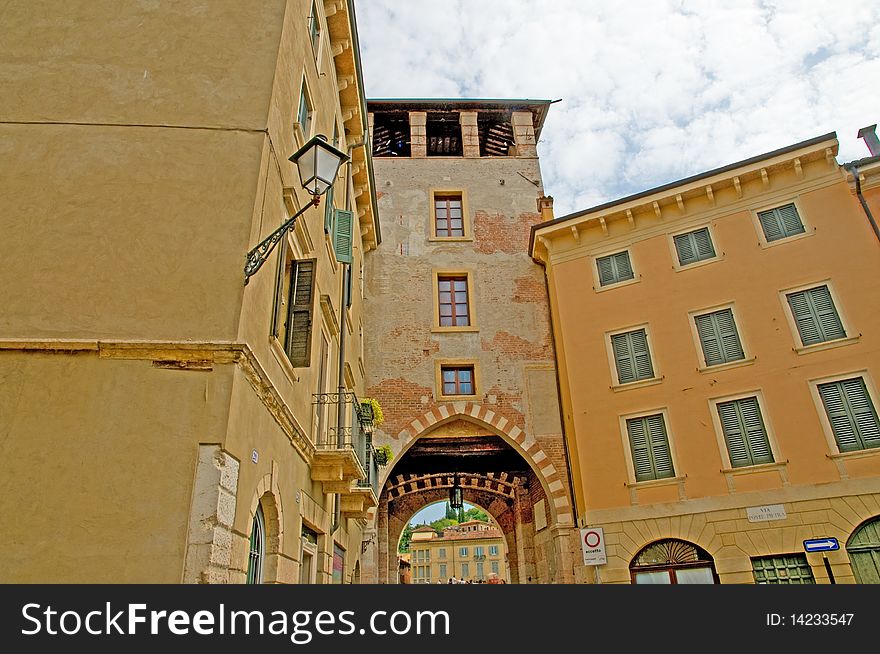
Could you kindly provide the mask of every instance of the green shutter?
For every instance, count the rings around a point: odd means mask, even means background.
[[[692,232],[675,236],[673,240],[678,254],[680,265],[685,266],[703,260],[715,257],[716,255],[711,239],[708,228],[703,228]]]
[[[715,312],[696,316],[695,320],[705,360],[707,366],[717,365],[728,362],[743,359],[744,354],[731,309],[726,309]]]
[[[353,212],[346,210],[336,210],[335,225],[333,244],[336,257],[338,262],[351,264],[353,260],[352,256],[353,224]]]
[[[314,274],[315,260],[295,261],[292,267],[288,309],[288,318],[286,328],[285,349],[291,362],[294,367],[308,367],[310,363],[313,305],[315,278]]]
[[[672,477],[674,473],[664,421],[662,414],[654,415],[627,420],[627,428],[629,436],[636,480],[642,481]]]
[[[624,384],[639,380],[652,378],[654,374],[645,329],[613,335],[611,339],[618,375],[619,384]]]
[[[868,392],[863,378],[859,377],[836,382],[819,384],[818,389],[827,413],[836,441],[841,452],[880,447],[880,422]]]
[[[805,232],[805,229],[794,204],[792,203],[766,211],[758,212],[758,217],[765,235],[765,239],[770,242]]]
[[[803,345],[809,345],[846,337],[846,333],[835,307],[828,287],[823,285],[819,287],[786,295],[794,317]]]
[[[737,400],[719,403],[717,407],[732,467],[738,467],[773,462],[773,457],[756,396]]]
[[[597,261],[597,266],[599,274],[600,286],[604,286],[635,278],[631,264],[628,251],[624,251],[616,254],[598,258]]]

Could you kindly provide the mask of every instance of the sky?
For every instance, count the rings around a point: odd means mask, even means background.
[[[417,512],[410,521],[410,525],[427,524],[445,517],[446,502],[442,501],[425,507]],[[465,502],[464,507],[465,511],[475,506]]]
[[[538,146],[546,194],[553,196],[557,217],[836,130],[840,144],[840,163],[870,155],[857,130],[880,121],[880,3],[876,0],[444,0],[356,0],[366,96],[370,98],[413,97],[514,98],[562,99],[551,106]]]

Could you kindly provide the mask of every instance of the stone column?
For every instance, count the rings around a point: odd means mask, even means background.
[[[520,583],[524,584],[529,583],[530,576],[533,584],[537,582],[534,554],[534,528],[531,507],[527,489],[523,488],[521,480],[517,480],[514,491],[514,529],[516,544],[516,555],[517,575]]]
[[[377,512],[378,568],[378,584],[385,584],[391,583],[388,576],[389,572],[389,554],[388,531],[388,512],[389,510],[387,497],[383,497],[380,501]]]
[[[464,158],[476,158],[480,157],[480,148],[477,115],[477,111],[461,111],[460,118],[462,145],[462,150]]]
[[[574,567],[576,560],[574,556],[573,543],[577,542],[574,535],[575,533],[574,527],[554,525],[551,529],[552,544],[555,550],[557,565],[554,583],[570,584],[575,582],[574,573]]]
[[[536,142],[533,124],[533,117],[531,111],[513,111],[511,120],[517,151],[517,157],[537,157]]]
[[[409,116],[411,143],[411,158],[423,158],[427,156],[427,137],[426,128],[427,112],[409,112]]]

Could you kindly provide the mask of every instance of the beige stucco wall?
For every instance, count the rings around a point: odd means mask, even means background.
[[[749,581],[751,556],[804,550],[798,539],[834,535],[844,543],[849,534],[835,517],[814,512],[849,500],[850,495],[873,498],[880,489],[880,449],[836,457],[822,424],[822,411],[810,390],[810,380],[866,371],[869,381],[879,375],[878,342],[880,335],[874,309],[880,302],[878,246],[860,206],[848,189],[840,170],[818,150],[816,157],[804,152],[797,171],[791,162],[771,166],[767,181],[743,173],[741,198],[730,183],[715,182],[714,196],[690,194],[679,208],[671,189],[658,217],[648,197],[646,209],[632,208],[633,223],[622,217],[608,218],[605,233],[598,222],[580,226],[576,242],[571,233],[548,235],[549,255],[548,272],[562,379],[566,421],[573,438],[580,518],[584,523],[628,534],[627,548],[620,548],[613,535],[608,542],[621,551],[599,570],[603,580],[629,581],[629,559],[654,539],[672,536],[669,520],[735,521],[736,528],[684,534],[720,558],[715,560],[724,581]],[[713,422],[711,399],[757,392],[778,465],[723,473],[722,447]],[[833,347],[796,352],[800,342],[786,314],[784,290],[829,281],[849,338]],[[623,416],[664,411],[677,477],[671,480],[635,484],[621,427]],[[689,312],[733,303],[739,333],[750,361],[738,367],[700,371],[702,355],[689,323]],[[659,383],[614,388],[606,333],[647,324],[652,360]],[[755,211],[795,201],[807,229],[805,236],[762,246]],[[709,225],[718,261],[676,270],[671,234]],[[637,282],[596,292],[595,257],[629,248]],[[782,524],[746,525],[745,507],[783,503],[791,517]],[[731,551],[746,531],[755,544]],[[644,527],[646,515],[667,527]],[[864,513],[876,508],[876,499],[868,499]]]

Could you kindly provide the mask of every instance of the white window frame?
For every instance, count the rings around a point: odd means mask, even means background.
[[[876,411],[880,414],[880,405],[878,401],[879,396],[873,379],[868,370],[863,368],[855,371],[810,379],[808,382],[810,390],[830,453],[834,457],[847,457],[856,458],[875,454],[880,455],[880,448],[870,448],[848,452],[842,452],[839,448],[836,438],[818,388],[822,384],[842,381],[859,377],[863,379],[870,399]]]
[[[830,278],[826,278],[805,284],[791,287],[778,291],[784,314],[789,325],[794,345],[793,349],[797,354],[801,355],[856,343],[860,340],[861,333],[856,333],[852,327],[837,293],[835,287]],[[844,330],[847,336],[836,339],[808,345],[804,345],[793,313],[787,295],[816,288],[822,286],[827,287]]]
[[[678,272],[689,270],[713,263],[723,259],[724,255],[717,246],[717,241],[714,223],[707,223],[678,230],[667,234],[667,238],[673,262],[673,269]],[[679,259],[679,254],[675,244],[675,237],[701,230],[704,228],[708,228],[710,238],[716,256],[710,258],[698,261],[694,263],[682,265]]]
[[[619,416],[619,426],[622,442],[627,472],[628,486],[635,486],[640,487],[678,484],[686,477],[680,469],[669,416],[668,407],[658,407],[625,414]],[[659,479],[636,481],[635,469],[627,425],[627,420],[647,417],[661,413],[663,417],[667,440],[673,467],[673,476]]]
[[[796,197],[778,200],[772,203],[756,207],[750,210],[753,223],[759,239],[759,243],[760,247],[765,249],[792,242],[815,234],[815,229],[808,220],[801,204],[799,196]],[[802,233],[772,241],[767,241],[758,213],[771,210],[787,205],[788,204],[794,204],[805,231]]]
[[[753,364],[756,359],[746,338],[741,327],[744,323],[742,321],[735,303],[731,301],[711,306],[689,311],[688,314],[690,329],[697,357],[697,370],[702,373],[713,373],[717,371],[745,366]],[[707,366],[696,322],[697,317],[703,315],[720,311],[726,309],[731,309],[737,332],[744,355],[743,359],[728,362],[711,366]]]
[[[633,248],[631,244],[629,247],[620,247],[592,254],[590,262],[594,282],[593,289],[596,293],[604,292],[612,289],[616,289],[642,281],[633,254]],[[633,271],[633,279],[625,280],[603,286],[600,281],[598,259],[618,254],[624,252],[628,252],[630,265]]]
[[[780,450],[764,397],[762,389],[759,388],[734,394],[730,394],[718,397],[709,398],[708,403],[717,443],[722,459],[723,472],[737,474],[774,468],[786,465],[787,461],[780,456]],[[749,398],[756,397],[770,448],[774,460],[773,462],[733,468],[730,458],[717,406],[720,403]]]
[[[609,367],[611,372],[611,389],[616,392],[662,383],[663,378],[658,365],[655,347],[649,323],[646,322],[605,332],[604,336]],[[645,329],[654,377],[625,383],[620,382],[617,366],[612,343],[612,337],[619,334]]]

